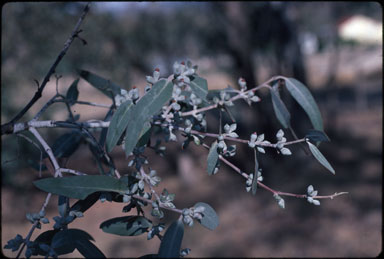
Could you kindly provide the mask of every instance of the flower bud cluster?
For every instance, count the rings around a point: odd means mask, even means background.
[[[199,206],[195,208],[194,207],[190,208],[187,208],[183,209],[182,213],[184,225],[185,224],[189,226],[192,227],[194,223],[193,220],[194,219],[200,220],[202,219],[204,215],[203,213],[205,209],[205,207],[201,206]]]
[[[254,173],[247,176],[249,177],[246,180],[246,190],[248,193],[251,189],[252,184],[254,176]],[[262,180],[263,182],[263,177],[261,173],[261,169],[259,169],[258,172],[257,181],[261,182]]]
[[[280,197],[276,192],[273,196],[276,200],[277,201],[280,208],[284,209],[285,207],[285,203],[284,199]]]
[[[146,76],[146,79],[147,83],[151,84],[149,86],[154,84],[159,80],[160,76],[160,72],[159,68],[155,68],[154,73],[153,71],[153,76]]]
[[[276,137],[278,141],[276,145],[276,147],[281,154],[286,155],[290,155],[292,154],[290,150],[288,148],[284,147],[284,143],[288,140],[284,137],[284,133],[282,129],[281,129],[277,132]]]
[[[147,236],[147,240],[148,240],[152,239],[155,235],[161,234],[159,233],[165,229],[165,228],[164,224],[160,223],[159,225],[155,226],[152,227],[148,232]]]
[[[182,249],[180,252],[180,257],[182,258],[186,256],[190,253],[191,249],[189,248],[184,248],[186,249]]]
[[[230,124],[232,125],[225,124],[224,129],[225,133],[224,136],[232,137],[233,138],[237,138],[239,137],[237,133],[235,131],[237,127],[237,125],[235,122],[234,124]]]
[[[164,212],[161,210],[160,209],[158,201],[153,201],[152,204],[152,208],[151,215],[160,219],[164,217]]]
[[[265,153],[265,149],[262,147],[256,145],[260,144],[270,144],[270,142],[266,140],[264,140],[264,134],[257,135],[257,133],[255,132],[251,134],[250,139],[248,142],[248,146],[251,148],[256,148],[261,153]]]
[[[185,62],[180,62],[182,63],[175,62],[173,66],[173,70],[176,82],[176,85],[180,87],[185,86],[190,84],[190,78],[188,77],[195,75],[197,66],[192,66],[192,64],[189,60],[186,65]]]
[[[249,105],[251,105],[252,102],[257,102],[261,101],[260,97],[259,97],[256,95],[255,95],[253,91],[248,91],[246,95],[246,99]]]
[[[160,201],[162,205],[171,208],[175,208],[175,205],[171,202],[174,200],[175,196],[175,194],[171,194],[166,190],[168,189],[164,189],[161,195],[160,196]]]
[[[240,86],[242,92],[246,91],[247,89],[247,85],[245,79],[240,77],[238,81],[238,83]]]
[[[40,222],[44,224],[48,224],[49,222],[48,218],[45,217],[45,212],[46,211],[42,210],[38,213],[28,213],[26,214],[26,218],[33,224],[36,222],[34,221],[38,221],[38,228],[42,227],[41,226]]]
[[[150,170],[149,176],[148,174],[147,176],[147,180],[148,178],[149,182],[152,186],[156,186],[160,183],[161,179],[160,177],[156,175],[158,173],[154,170]]]
[[[307,189],[308,196],[307,199],[308,202],[318,206],[320,205],[320,201],[313,198],[313,197],[317,196],[318,192],[318,191],[313,189],[315,188],[311,185],[309,185]]]
[[[123,103],[128,100],[130,100],[134,102],[136,102],[140,97],[138,89],[137,89],[135,85],[131,90],[127,91],[128,90],[122,89],[120,90],[120,94],[115,95],[114,99],[115,103],[116,106],[118,107]]]

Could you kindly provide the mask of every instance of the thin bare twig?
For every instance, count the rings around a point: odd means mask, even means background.
[[[63,58],[67,52],[72,43],[79,33],[79,29],[84,20],[86,15],[89,11],[90,3],[87,3],[83,10],[83,12],[80,17],[71,34],[67,41],[65,42],[64,47],[57,57],[55,61],[44,78],[41,84],[33,97],[25,107],[9,122],[5,124],[1,125],[1,133],[2,135],[13,131],[13,127],[15,122],[19,120],[36,102],[37,100],[41,98],[44,89],[46,85],[49,81],[52,74],[55,73],[56,68]]]
[[[257,184],[264,189],[281,196],[289,196],[299,198],[306,198],[309,196],[306,194],[296,194],[287,192],[283,192],[275,190],[262,183],[259,181],[257,181]],[[249,174],[246,173],[241,171],[238,167],[226,159],[221,155],[219,155],[219,159],[230,167],[236,172],[248,180]],[[339,192],[341,193],[337,193],[330,195],[318,196],[314,196],[311,198],[322,199],[333,199],[333,198],[344,194],[348,194],[348,192]],[[207,144],[203,143],[203,146],[209,150],[210,147]]]

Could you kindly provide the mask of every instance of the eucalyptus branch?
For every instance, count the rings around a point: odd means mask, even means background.
[[[172,211],[177,213],[182,214],[182,210],[175,208],[168,207],[163,205],[164,204],[159,204],[159,208],[160,207],[167,210]],[[150,204],[150,203],[154,202],[150,199],[148,199],[136,194],[132,195],[132,197],[134,197],[136,199],[144,201]]]
[[[110,109],[111,107],[111,105],[101,104],[92,102],[84,101],[76,101],[73,103],[81,105],[86,105],[95,107],[106,108]]]
[[[28,129],[35,137],[43,147],[45,151],[48,155],[49,156],[53,166],[54,166],[55,172],[54,177],[62,177],[61,170],[60,172],[60,167],[56,159],[53,154],[51,149],[48,145],[35,128],[32,127]],[[17,259],[20,256],[24,248],[29,241],[32,235],[32,234],[38,225],[40,220],[36,220],[32,226],[24,241],[22,246],[19,251],[16,257]],[[48,193],[40,211],[44,213],[45,215],[45,210],[48,205],[49,202],[52,195],[51,193]]]
[[[273,77],[260,85],[248,90],[244,92],[236,91],[238,94],[230,98],[229,101],[235,101],[237,100],[246,98],[246,94],[249,92],[255,92],[261,89],[262,88],[266,88],[270,89],[272,87],[269,85],[267,85],[271,82],[276,80],[280,78],[278,75],[277,77]],[[199,113],[207,111],[218,108],[221,105],[219,104],[213,104],[208,106],[197,109],[194,109],[190,111],[180,113],[180,116],[184,117],[186,116],[195,115]]]
[[[287,192],[283,192],[275,190],[271,188],[259,181],[257,181],[257,184],[264,189],[269,191],[274,194],[276,194],[282,196],[289,196],[299,198],[308,198],[308,194],[296,194]],[[219,155],[219,159],[222,161],[230,167],[237,173],[246,179],[248,179],[250,174],[248,174],[244,172],[239,168],[221,155]],[[341,192],[330,195],[320,196],[316,195],[311,198],[324,199],[333,199],[333,198],[344,194],[348,194],[348,192]],[[202,146],[208,149],[210,148],[207,144],[203,143]]]
[[[45,151],[49,157],[51,162],[53,166],[55,171],[54,176],[55,177],[59,176],[62,177],[60,170],[60,167],[53,153],[51,148],[49,146],[45,141],[34,127],[30,127],[29,130],[35,137],[43,147]]]
[[[83,10],[83,12],[80,17],[72,32],[70,36],[65,43],[63,48],[57,57],[55,61],[44,78],[42,84],[39,86],[37,91],[33,97],[25,107],[9,122],[5,124],[1,125],[1,133],[2,135],[13,131],[13,127],[15,122],[19,120],[36,102],[37,100],[41,98],[44,89],[46,85],[49,81],[52,74],[55,73],[56,68],[63,58],[67,52],[72,43],[79,33],[80,27],[84,20],[86,15],[89,11],[90,3],[87,3]]]

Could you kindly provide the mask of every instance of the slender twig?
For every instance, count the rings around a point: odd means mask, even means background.
[[[309,196],[306,194],[297,194],[285,192],[278,191],[271,188],[264,184],[259,181],[257,181],[258,185],[266,190],[267,190],[275,194],[282,196],[289,196],[299,198],[306,198]],[[219,155],[219,159],[230,167],[236,172],[248,180],[249,174],[246,173],[241,171],[238,167],[226,159],[221,155]],[[322,199],[332,199],[337,196],[349,193],[347,192],[339,192],[341,193],[336,193],[331,195],[319,196],[314,196],[311,198]],[[209,150],[210,147],[207,144],[203,143],[203,147],[207,148]]]
[[[107,109],[111,108],[111,105],[101,104],[96,103],[92,102],[82,101],[76,101],[73,103],[81,105],[87,105],[96,107],[105,108],[109,108]]]
[[[62,176],[60,169],[60,167],[56,159],[53,154],[52,150],[38,132],[35,128],[31,127],[29,130],[35,137],[43,147],[45,151],[48,155],[53,166],[54,166],[55,172],[54,177]],[[19,251],[16,258],[19,258],[25,246],[29,241],[30,237],[31,237],[33,232],[39,223],[40,222],[36,220],[33,225],[24,241],[22,246]],[[49,202],[52,195],[51,193],[48,193],[44,203],[41,209],[41,211],[45,211],[46,208]]]
[[[79,29],[84,20],[86,15],[89,11],[90,3],[87,3],[83,10],[83,12],[73,30],[70,36],[65,43],[64,47],[57,57],[55,61],[44,78],[41,84],[33,97],[25,107],[9,122],[5,124],[1,125],[1,133],[2,135],[8,132],[12,132],[13,130],[14,123],[20,119],[37,101],[37,100],[41,98],[43,90],[49,81],[52,74],[55,73],[56,68],[63,58],[67,52],[72,43],[79,33]]]
[[[82,172],[67,168],[61,168],[58,170],[62,173],[68,173],[76,175],[86,175],[88,174],[82,173]]]
[[[38,144],[33,141],[33,140],[21,133],[20,133],[16,135],[23,138],[38,148],[40,152],[39,169],[39,177],[43,176],[42,175],[42,164],[43,156],[43,152]]]
[[[45,110],[50,106],[59,100],[56,98],[60,96],[57,94],[53,96],[41,109],[33,118],[32,121],[37,121]]]
[[[35,137],[43,147],[45,151],[49,157],[52,164],[54,168],[55,172],[54,177],[60,176],[61,177],[60,167],[52,151],[52,150],[46,142],[38,132],[35,128],[31,127],[30,126],[29,130]]]
[[[258,86],[248,90],[244,92],[238,92],[238,94],[229,99],[228,102],[232,102],[237,100],[246,98],[247,93],[251,91],[255,92],[261,89],[262,88],[270,88],[272,87],[268,85],[269,83],[280,78],[280,76],[275,76],[277,77],[273,77],[265,82]],[[186,112],[184,112],[180,113],[180,116],[184,117],[186,116],[195,115],[198,113],[199,113],[214,109],[219,107],[219,104],[213,104],[208,106],[200,108],[201,109],[196,109]]]

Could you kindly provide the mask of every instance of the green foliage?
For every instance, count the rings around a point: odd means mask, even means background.
[[[118,142],[121,136],[124,132],[129,122],[129,118],[133,116],[131,107],[133,106],[133,102],[129,100],[128,100],[123,103],[122,103],[114,114],[111,120],[110,125],[107,132],[106,139],[106,146],[107,152],[111,152],[113,148]]]
[[[257,184],[258,179],[259,165],[257,157],[257,152],[258,151],[254,150],[255,169],[254,172],[251,188],[252,194],[255,195],[256,195],[258,183]]]
[[[276,92],[275,88],[271,88],[271,92],[270,90],[272,102],[275,114],[281,125],[285,128],[289,128],[290,126],[290,118],[291,116],[288,110],[285,105],[280,98],[277,91]]]
[[[180,257],[180,255],[181,245],[184,233],[184,226],[183,222],[179,219],[171,224],[164,235],[162,239],[158,253],[158,257],[161,258],[176,258]]]
[[[165,148],[160,145],[163,140],[158,140],[154,146],[151,142],[151,136],[159,133],[163,134],[165,142],[177,141],[176,130],[185,138],[182,145],[185,150],[190,142],[208,149],[206,172],[211,176],[218,172],[220,164],[226,164],[246,179],[246,190],[255,196],[259,186],[273,193],[279,207],[285,208],[285,201],[281,196],[285,195],[303,198],[315,205],[320,205],[320,198],[336,196],[317,196],[317,192],[308,186],[307,194],[301,195],[276,191],[261,183],[263,179],[257,153],[265,154],[267,148],[273,149],[280,155],[292,155],[291,150],[286,146],[306,142],[314,157],[331,172],[335,171],[316,146],[310,142],[324,142],[330,140],[323,131],[322,119],[315,101],[306,87],[295,79],[279,77],[283,79],[290,94],[302,107],[309,117],[315,129],[308,130],[306,136],[289,142],[282,128],[277,131],[275,142],[265,140],[265,134],[252,133],[249,139],[242,139],[239,135],[237,124],[227,107],[235,106],[234,102],[241,99],[250,104],[262,101],[255,93],[258,88],[248,89],[245,80],[240,77],[239,82],[241,90],[236,90],[230,87],[217,91],[208,91],[207,81],[196,74],[197,67],[188,62],[175,63],[174,65],[174,74],[165,79],[160,77],[160,69],[155,69],[152,76],[146,76],[147,84],[144,95],[140,96],[139,91],[135,87],[128,91],[99,76],[84,70],[80,72],[81,77],[114,101],[102,121],[90,121],[97,126],[79,122],[71,116],[67,121],[55,122],[57,126],[74,129],[58,137],[52,145],[53,157],[71,157],[82,143],[87,143],[97,163],[100,175],[80,175],[75,170],[69,171],[64,168],[55,169],[76,174],[76,176],[39,179],[33,182],[36,187],[43,191],[58,195],[58,216],[52,217],[55,222],[52,230],[44,232],[34,241],[24,240],[20,235],[9,241],[5,248],[17,251],[22,243],[29,243],[26,256],[41,255],[54,257],[70,253],[76,249],[87,258],[104,258],[104,254],[92,243],[93,239],[89,234],[81,230],[68,228],[68,225],[78,218],[98,201],[124,203],[123,214],[135,209],[138,214],[111,218],[101,223],[100,228],[103,232],[115,235],[135,237],[147,233],[148,240],[157,236],[161,241],[158,254],[147,254],[142,258],[173,258],[187,255],[191,249],[181,249],[185,225],[192,227],[196,221],[209,230],[215,230],[219,224],[219,217],[213,208],[207,203],[197,202],[193,207],[178,209],[175,204],[175,195],[164,188],[160,195],[155,191],[161,179],[149,164],[149,158],[144,153],[147,148],[154,149],[157,154],[164,154]],[[229,141],[248,145],[254,154],[254,168],[252,173],[243,172],[226,158],[236,156],[236,145],[228,145]],[[278,80],[269,80],[276,85],[266,87],[270,90],[274,112],[281,125],[291,130],[291,114],[279,95]],[[224,124],[220,115],[220,133],[208,133],[205,112],[212,109],[221,109],[220,112],[226,112],[233,122],[229,124]],[[134,171],[121,176],[117,170],[109,153],[113,150],[115,146],[121,146],[129,160],[128,165]],[[166,228],[163,222],[155,226],[142,209],[147,206],[152,206],[150,215],[161,221],[165,216],[164,210],[168,210],[181,214],[178,220],[170,225],[162,237],[161,232]],[[38,228],[49,222],[43,209],[40,213],[27,213],[27,219]],[[66,100],[71,106],[78,100],[78,79],[72,83],[67,92]],[[98,141],[89,129],[93,127],[103,127]],[[204,142],[206,137],[215,138],[210,147]],[[71,207],[70,199],[78,199]],[[109,172],[104,171],[103,164],[108,166]]]
[[[71,198],[80,199],[84,199],[91,194],[95,192],[102,191],[108,191],[122,193],[126,192],[128,189],[127,185],[123,182],[117,179],[113,178],[109,176],[97,175],[87,175],[85,176],[77,176],[58,178],[47,178],[39,180],[33,182],[36,187],[46,192],[64,196]]]
[[[94,87],[113,100],[115,95],[120,93],[121,87],[116,84],[112,82],[111,81],[85,70],[80,70],[79,73],[80,76],[87,81]]]
[[[208,89],[207,80],[203,78],[196,76],[191,80],[190,86],[194,94],[204,101],[205,101],[208,93]]]
[[[211,230],[214,230],[219,224],[219,219],[215,211],[209,204],[203,202],[199,202],[194,205],[194,208],[203,207],[204,209],[203,213],[202,211],[203,216],[202,219],[198,220],[201,225]]]
[[[70,157],[78,148],[83,138],[83,135],[78,130],[74,130],[70,132],[63,134],[63,135],[56,139],[52,146],[53,152],[56,158],[57,157]]]
[[[310,141],[315,142],[328,142],[330,141],[329,137],[322,131],[316,130],[311,129],[313,130],[309,130],[305,136],[306,139],[307,137]]]
[[[105,258],[104,254],[95,246],[89,241],[94,240],[89,234],[81,230],[77,229],[66,229],[60,231],[54,235],[51,242],[51,246],[54,250],[57,255],[67,254],[72,252],[77,248],[81,254],[86,258]]]
[[[77,101],[79,93],[78,89],[78,85],[79,79],[76,79],[71,85],[68,89],[67,91],[66,98],[71,106]]]
[[[313,126],[316,130],[323,131],[323,123],[322,119],[321,114],[315,100],[310,92],[307,87],[297,80],[293,78],[285,78],[285,84],[292,97],[297,101],[307,114],[311,121]]]
[[[113,218],[103,222],[99,227],[106,233],[123,236],[135,236],[140,235],[148,231],[148,229],[152,227],[151,221],[142,216],[127,216],[121,217]]]
[[[130,154],[137,143],[140,136],[144,134],[143,129],[145,124],[152,116],[156,114],[167,101],[169,101],[172,95],[173,85],[171,82],[166,82],[166,80],[160,80],[152,86],[152,89],[141,98],[135,106],[132,107],[134,116],[135,117],[127,118],[129,120],[126,132],[125,143],[125,151],[126,155]]]
[[[332,173],[335,174],[335,170],[333,168],[327,160],[315,145],[314,145],[308,141],[307,142],[307,143],[309,147],[311,152],[316,159],[326,168]]]
[[[207,171],[209,175],[213,175],[217,166],[218,161],[219,157],[219,154],[217,150],[217,141],[216,141],[211,145],[207,159]]]

